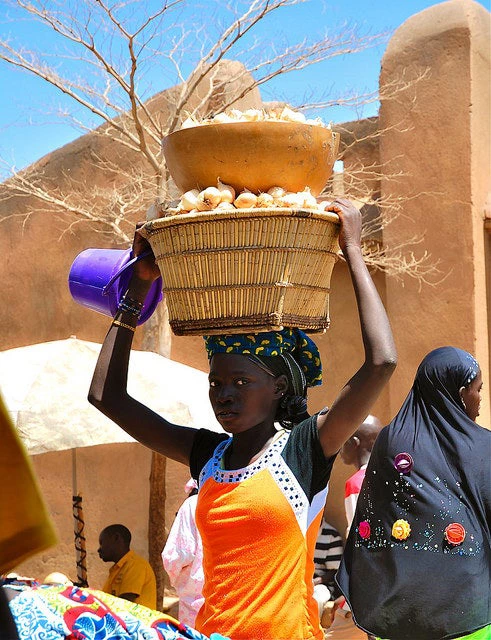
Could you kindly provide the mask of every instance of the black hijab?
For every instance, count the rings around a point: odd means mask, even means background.
[[[478,630],[491,622],[490,607],[491,432],[479,426],[466,415],[459,392],[460,388],[469,384],[479,372],[477,362],[467,352],[451,347],[442,347],[429,353],[419,366],[413,386],[401,409],[391,423],[381,431],[373,448],[337,580],[352,610],[355,621],[362,629],[380,637],[392,640],[437,640],[455,638]]]

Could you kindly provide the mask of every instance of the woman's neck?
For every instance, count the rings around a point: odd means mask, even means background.
[[[234,435],[231,443],[226,451],[224,460],[225,468],[230,470],[243,468],[249,465],[259,458],[272,442],[277,433],[274,424],[269,427],[254,427],[246,431]]]

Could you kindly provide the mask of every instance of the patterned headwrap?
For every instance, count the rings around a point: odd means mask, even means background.
[[[281,331],[274,331],[251,334],[221,335],[204,336],[206,350],[209,358],[218,353],[226,353],[252,356],[251,359],[261,366],[260,361],[256,361],[254,356],[262,357],[281,356],[291,363],[291,359],[298,364],[305,379],[305,386],[310,387],[322,384],[322,368],[320,356],[317,346],[303,331],[295,328],[286,328]],[[269,373],[273,367],[268,366]],[[273,370],[272,375],[276,375]]]

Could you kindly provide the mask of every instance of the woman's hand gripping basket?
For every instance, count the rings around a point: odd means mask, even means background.
[[[176,335],[194,335],[269,331],[291,325],[312,332],[323,332],[329,325],[329,296],[331,275],[338,252],[339,219],[336,214],[324,211],[314,198],[322,189],[331,174],[340,138],[328,128],[314,124],[264,121],[205,125],[174,132],[164,140],[163,146],[168,168],[180,189],[195,189],[184,194],[180,202],[196,201],[198,191],[227,182],[233,194],[241,190],[248,193],[248,201],[262,195],[250,208],[240,208],[239,200],[210,205],[211,210],[194,210],[189,212],[181,206],[164,217],[147,222],[139,231],[150,243],[161,272],[171,328]],[[274,185],[280,186],[285,198],[269,203],[264,191]],[[268,202],[268,206],[263,208],[260,201]],[[293,192],[304,188],[302,194]]]

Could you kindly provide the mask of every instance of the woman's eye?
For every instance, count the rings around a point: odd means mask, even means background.
[[[236,383],[237,385],[242,386],[248,383],[249,382],[245,379],[238,379]]]

